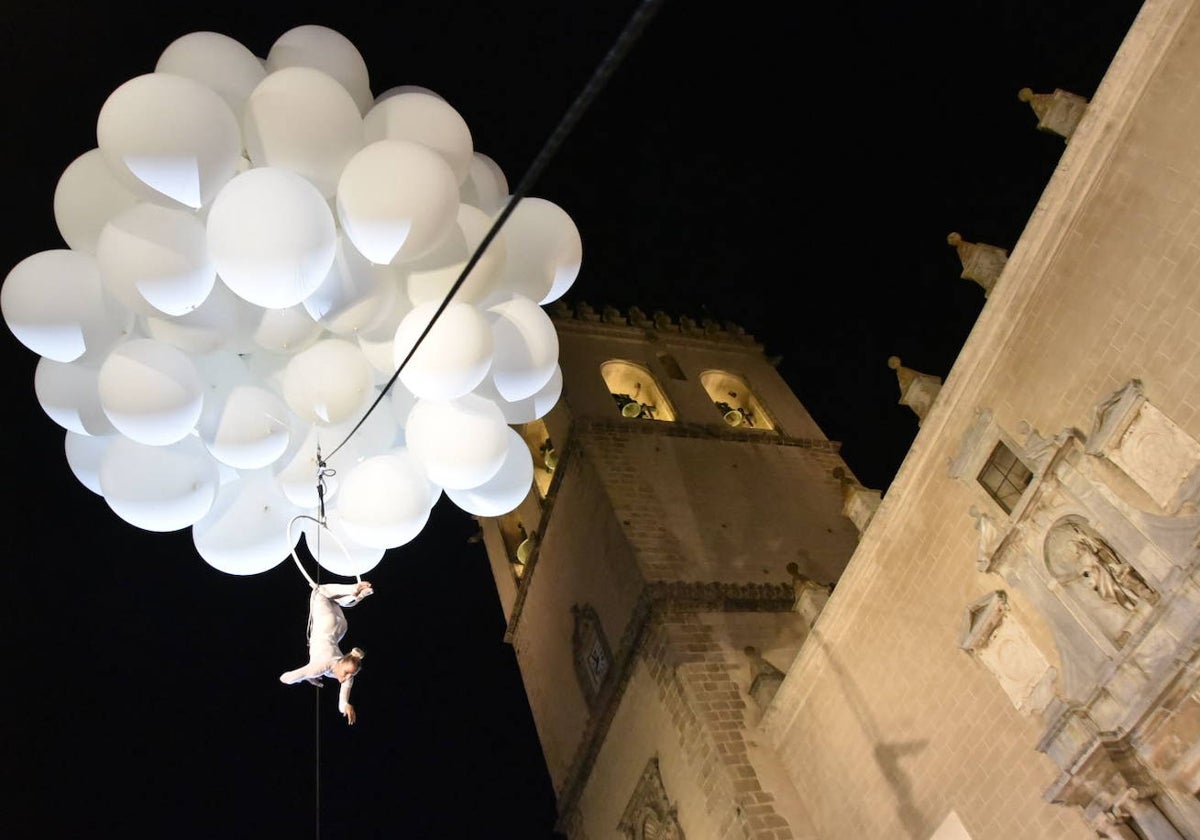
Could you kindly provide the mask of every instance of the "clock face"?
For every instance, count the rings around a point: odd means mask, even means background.
[[[597,683],[602,678],[607,667],[607,659],[599,638],[593,642],[591,649],[588,654],[587,658],[591,672]]]

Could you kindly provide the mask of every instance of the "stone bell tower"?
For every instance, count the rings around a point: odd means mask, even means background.
[[[759,745],[756,727],[797,650],[811,630],[813,599],[799,596],[835,585],[860,536],[842,509],[849,468],[752,337],[736,326],[591,306],[551,306],[560,341],[563,396],[547,416],[522,428],[536,464],[535,488],[517,510],[503,517],[480,520],[483,537],[558,802],[561,829],[571,838],[602,837],[782,838],[808,836],[800,803],[773,754]]]

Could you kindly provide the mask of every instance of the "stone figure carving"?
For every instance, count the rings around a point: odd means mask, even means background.
[[[975,527],[979,534],[976,562],[977,569],[984,572],[990,568],[992,554],[998,544],[999,530],[996,521],[973,505],[969,510],[969,514],[975,521]]]
[[[1077,522],[1066,521],[1055,526],[1047,538],[1047,563],[1051,571],[1060,582],[1065,584],[1075,580],[1083,580],[1104,601],[1115,604],[1131,612],[1142,602],[1154,603],[1159,598],[1136,570],[1119,556],[1108,543]]]

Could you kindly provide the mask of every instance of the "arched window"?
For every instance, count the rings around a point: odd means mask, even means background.
[[[732,427],[772,430],[774,426],[766,411],[747,383],[739,376],[725,371],[712,370],[701,373],[701,383],[725,423]]]
[[[612,360],[601,365],[601,374],[616,404],[618,410],[623,417],[665,421],[676,420],[675,412],[650,371],[641,365],[621,360]]]
[[[522,579],[535,542],[535,537],[529,533],[515,510],[498,518],[499,529],[514,578],[519,583]]]
[[[558,462],[559,451],[550,437],[544,422],[540,419],[522,425],[517,429],[531,452],[534,465],[534,483],[541,498],[545,499]]]

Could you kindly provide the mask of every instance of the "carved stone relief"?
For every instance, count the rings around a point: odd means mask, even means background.
[[[1023,625],[1010,613],[1004,591],[995,591],[982,597],[967,608],[959,646],[969,652],[991,672],[1016,708],[1024,714],[1042,713],[1053,697],[1056,672],[1030,638]]]
[[[629,840],[686,840],[677,818],[676,809],[668,799],[661,777],[657,757],[652,757],[648,762],[617,826],[622,835]]]
[[[1200,445],[1145,399],[1140,381],[1132,380],[1097,406],[1092,430],[1088,438],[1088,452],[1105,458],[1125,473],[1167,514],[1178,513],[1184,505],[1193,503],[1200,492]]]

